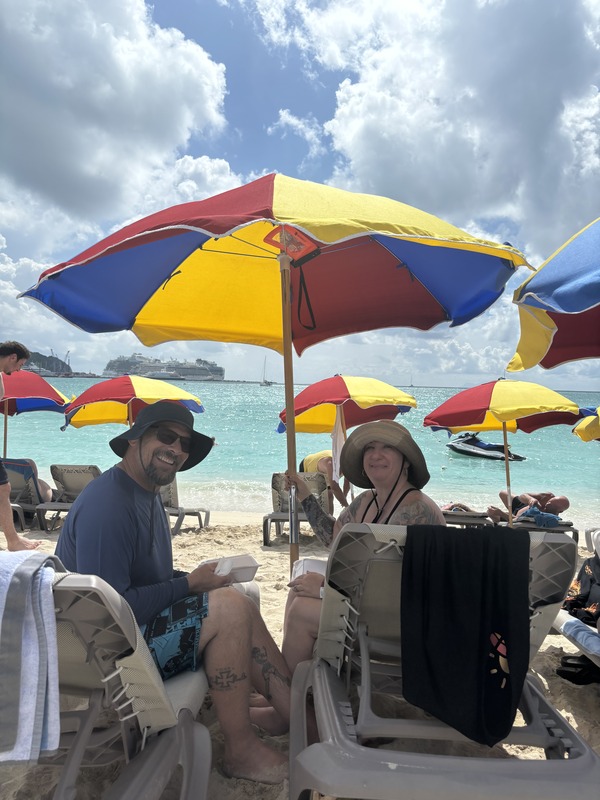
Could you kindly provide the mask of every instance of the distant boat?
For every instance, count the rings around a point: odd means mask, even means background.
[[[458,436],[446,445],[449,449],[459,454],[474,457],[485,458],[493,460],[505,460],[504,449],[503,444],[490,443],[482,440],[474,434],[469,433],[465,433]],[[523,461],[527,459],[523,456],[513,453],[509,451],[508,457],[509,461]]]
[[[142,377],[165,380],[181,380],[181,376],[177,372],[166,370],[156,370],[143,373]]]
[[[273,385],[273,381],[268,380],[266,377],[266,358],[265,356],[263,371],[263,376],[260,385],[263,386],[271,386]]]

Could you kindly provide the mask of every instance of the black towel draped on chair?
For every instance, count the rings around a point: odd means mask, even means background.
[[[401,632],[404,697],[411,703],[427,711],[473,740],[491,746],[507,736],[513,724],[527,671],[529,656],[529,536],[522,531],[488,526],[466,529],[444,528],[440,526],[410,526],[403,561],[401,595]]]

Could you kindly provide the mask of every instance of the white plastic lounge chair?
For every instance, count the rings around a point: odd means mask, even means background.
[[[524,682],[519,707],[525,724],[515,723],[504,742],[540,748],[546,759],[487,758],[488,749],[473,745],[461,755],[423,753],[424,744],[448,742],[455,754],[457,744],[470,742],[464,735],[429,714],[380,717],[371,706],[372,695],[386,693],[402,697],[401,614],[400,605],[403,557],[407,533],[405,526],[345,525],[333,546],[328,563],[319,633],[314,658],[299,665],[293,676],[290,739],[290,800],[309,800],[312,790],[336,797],[382,800],[425,800],[440,796],[447,800],[507,800],[563,800],[565,795],[592,796],[600,783],[600,758],[547,700],[537,680],[529,674]],[[529,585],[530,657],[537,651],[551,625],[572,578],[577,555],[575,542],[562,534],[546,531],[529,533]],[[306,720],[307,696],[311,691],[319,739],[309,746]],[[391,736],[403,750],[363,745],[365,739]],[[452,650],[452,625],[447,640],[440,642],[435,655]],[[350,704],[352,688],[358,691],[358,711]],[[469,629],[469,620],[456,619],[457,626]],[[504,587],[512,587],[511,576],[507,575]],[[449,528],[439,527],[440,540]],[[448,694],[456,690],[449,680]],[[466,530],[463,535],[483,534]],[[492,527],[491,532],[500,535],[500,529]]]
[[[198,528],[208,527],[210,519],[210,510],[205,508],[197,507],[186,507],[180,506],[178,496],[177,481],[175,477],[172,483],[160,488],[160,492],[164,507],[168,516],[175,516],[176,520],[171,532],[173,536],[177,535],[186,516],[196,516],[198,520]],[[204,514],[204,519],[201,515]]]
[[[53,589],[56,612],[61,700],[79,698],[83,708],[62,712],[60,745],[56,756],[40,759],[39,764],[63,765],[54,800],[74,800],[77,775],[81,767],[104,765],[119,760],[126,762],[114,783],[103,797],[109,800],[136,798],[159,799],[178,763],[184,768],[180,798],[187,800],[202,800],[206,797],[211,761],[211,745],[208,730],[195,720],[207,690],[207,681],[203,670],[182,672],[166,682],[162,681],[128,604],[111,586],[96,576],[67,573],[58,577]]]
[[[49,468],[57,490],[57,495],[55,500],[39,504],[36,509],[40,525],[45,530],[53,531],[61,513],[68,513],[74,501],[83,490],[90,482],[101,474],[101,470],[96,465],[64,465],[52,464]],[[49,512],[54,512],[48,523],[45,515]]]
[[[21,528],[25,529],[25,514],[34,515],[38,506],[43,500],[35,473],[32,460],[24,458],[8,458],[3,461],[11,487],[10,502],[17,514]],[[20,507],[20,512],[16,507]]]
[[[263,517],[263,542],[264,546],[270,546],[270,533],[271,525],[275,524],[276,533],[279,537],[282,533],[284,525],[289,521],[289,492],[285,487],[285,473],[274,473],[272,477],[271,486],[272,491],[273,511]],[[325,476],[321,473],[315,472],[298,473],[308,485],[310,490],[326,513],[329,513],[328,498],[328,493]],[[306,522],[307,518],[301,509],[301,505],[299,503],[298,522]]]

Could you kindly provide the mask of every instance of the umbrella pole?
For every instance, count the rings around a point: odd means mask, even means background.
[[[503,420],[503,439],[504,445],[505,467],[507,490],[508,509],[509,523],[508,521],[509,527],[513,528],[512,505],[512,498],[510,480],[509,455],[506,422]]]
[[[295,472],[297,468],[295,430],[294,387],[292,352],[291,313],[291,293],[290,270],[291,259],[288,254],[281,252],[278,257],[281,276],[282,303],[283,345],[286,421],[287,457],[287,467],[290,472]],[[290,499],[289,508],[290,512],[289,525],[290,549],[290,574],[294,563],[299,557],[299,528],[296,498],[296,488],[292,485],[290,492]]]
[[[3,451],[3,458],[7,458],[7,438],[8,416],[8,404],[6,400],[3,404],[4,409],[4,428]]]

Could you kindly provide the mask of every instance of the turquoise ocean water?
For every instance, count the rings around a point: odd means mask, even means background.
[[[200,397],[206,411],[197,417],[196,427],[217,439],[217,445],[208,458],[195,469],[178,475],[180,500],[187,505],[203,505],[215,511],[253,512],[260,516],[271,509],[270,479],[273,472],[286,470],[286,436],[276,433],[278,415],[284,404],[283,385],[264,386],[250,383],[214,383],[178,382],[179,386]],[[568,514],[580,528],[600,526],[600,443],[582,443],[567,426],[561,425],[544,429],[531,434],[509,434],[509,443],[514,452],[526,456],[527,461],[510,463],[512,492],[548,490],[566,494],[573,505]],[[459,390],[454,388],[401,387],[416,397],[418,408],[396,418],[410,429],[423,450],[432,476],[426,491],[439,503],[461,500],[478,509],[498,501],[498,491],[506,485],[504,463],[453,454],[445,445],[449,437],[443,432],[434,433],[422,425],[425,415]],[[50,412],[31,412],[8,419],[8,457],[31,457],[37,462],[41,476],[50,482],[50,464],[94,463],[104,470],[117,461],[107,441],[122,431],[123,426],[107,425],[60,431],[64,416]],[[332,446],[329,435],[297,434],[298,461],[305,455]],[[54,378],[50,382],[69,397],[78,394],[97,380]],[[581,406],[600,406],[600,393],[564,391],[565,395]],[[489,441],[501,441],[501,433],[485,435]]]

